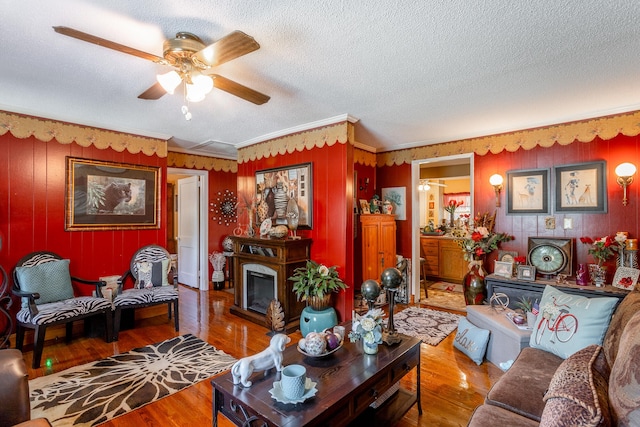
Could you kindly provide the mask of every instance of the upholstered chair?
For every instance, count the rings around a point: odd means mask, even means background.
[[[118,294],[114,299],[114,328],[113,339],[117,341],[121,325],[122,309],[134,309],[164,304],[167,305],[169,320],[173,315],[175,326],[175,330],[179,331],[178,285],[177,272],[172,264],[169,252],[163,247],[156,245],[149,245],[141,248],[132,257],[129,268],[118,281]],[[134,282],[132,288],[125,288],[130,282]]]
[[[26,328],[34,330],[34,345],[32,366],[34,369],[40,366],[47,328],[54,325],[65,324],[67,342],[71,340],[73,322],[95,316],[102,316],[105,320],[105,341],[111,342],[113,320],[111,302],[102,297],[101,287],[107,285],[102,281],[92,281],[71,276],[69,272],[69,261],[51,252],[33,252],[19,260],[13,272],[14,283],[12,293],[22,298],[22,309],[16,314],[16,348],[22,350]],[[72,282],[80,286],[87,287],[95,292],[95,296],[75,296]]]

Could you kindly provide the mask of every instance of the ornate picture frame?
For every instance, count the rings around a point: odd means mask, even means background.
[[[541,169],[517,170],[506,172],[506,185],[507,215],[550,214],[550,209],[549,195],[550,187],[549,180],[550,168],[543,168]]]
[[[496,260],[494,263],[494,270],[493,274],[499,276],[507,278],[511,278],[513,276],[514,264],[513,262],[500,261]]]
[[[272,225],[287,225],[287,210],[290,200],[295,200],[298,211],[298,229],[312,229],[313,223],[313,173],[312,162],[283,167],[256,171],[255,176],[257,202],[256,223],[260,224],[265,218],[272,218]]]
[[[530,281],[535,281],[536,275],[536,269],[534,266],[526,265],[518,265],[517,268],[517,279],[521,280]]]
[[[160,205],[159,167],[110,162],[72,157],[66,157],[66,176],[65,231],[100,230],[151,229],[159,229]]]
[[[560,213],[607,213],[606,168],[606,161],[593,161],[584,163],[565,165],[554,167],[555,183],[555,198],[554,211]]]

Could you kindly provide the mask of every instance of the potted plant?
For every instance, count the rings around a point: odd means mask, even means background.
[[[336,270],[337,266],[329,267],[312,260],[308,260],[305,266],[296,268],[293,275],[287,279],[293,282],[293,289],[299,301],[306,301],[311,308],[318,311],[323,310],[329,307],[331,294],[347,288],[347,286],[340,278]]]
[[[519,300],[514,304],[523,311],[526,317],[527,321],[527,326],[532,328],[535,324],[536,316],[533,312],[534,303],[530,297],[521,296]]]

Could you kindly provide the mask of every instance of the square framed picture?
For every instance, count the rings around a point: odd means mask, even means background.
[[[577,164],[559,166],[554,168],[555,178],[555,203],[554,208],[555,212],[607,213],[606,176],[606,161],[592,162]]]
[[[550,186],[549,181],[550,169],[533,169],[531,170],[522,170],[508,171],[506,174],[506,183],[507,215],[546,214],[550,213],[549,192]]]
[[[640,270],[635,268],[625,267],[618,267],[614,276],[613,281],[613,286],[630,291],[634,289],[638,281],[640,274]]]
[[[511,278],[513,274],[513,262],[498,261],[496,260],[494,264],[494,274],[500,276],[507,278]]]
[[[521,280],[534,281],[535,279],[536,273],[536,269],[534,266],[526,265],[518,265],[517,270],[517,279]]]

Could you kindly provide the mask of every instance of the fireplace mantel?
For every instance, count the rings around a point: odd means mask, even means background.
[[[277,272],[277,281],[276,286],[277,292],[276,299],[281,303],[284,313],[285,329],[288,331],[293,330],[299,326],[300,313],[305,306],[303,302],[298,301],[292,289],[293,283],[287,279],[293,275],[295,269],[305,265],[310,256],[310,247],[312,242],[311,238],[293,239],[284,239],[238,236],[232,236],[233,246],[233,268],[235,284],[234,305],[230,308],[230,312],[258,324],[265,325],[265,315],[251,310],[243,306],[245,288],[243,266],[247,264],[258,264],[271,268]]]

